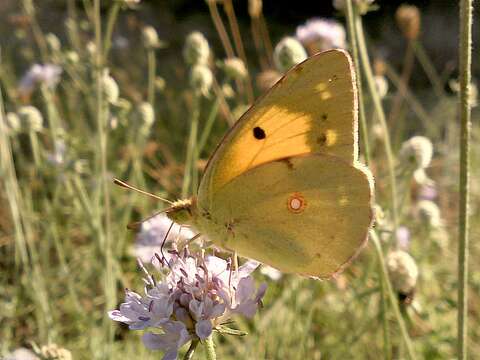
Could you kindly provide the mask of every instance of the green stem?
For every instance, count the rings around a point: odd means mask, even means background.
[[[182,198],[186,198],[186,197],[190,192],[190,184],[193,183],[193,188],[196,192],[195,180],[198,173],[196,165],[196,159],[197,137],[199,121],[200,111],[200,102],[201,96],[194,92],[193,97],[193,102],[190,125],[190,133],[187,146],[187,152],[185,164],[185,170],[182,189]]]
[[[388,273],[385,262],[381,245],[378,236],[374,230],[370,230],[370,237],[375,247],[376,252],[380,267],[380,271],[382,278],[382,280],[386,287],[386,292],[388,296],[391,306],[394,310],[394,314],[398,323],[407,351],[409,358],[413,360],[417,358],[416,357],[411,340],[404,320],[401,314],[398,302],[389,279]]]
[[[199,343],[199,340],[192,340],[189,348],[185,354],[183,358],[183,360],[191,360],[193,357],[195,351]]]
[[[205,346],[207,357],[208,360],[216,360],[215,345],[214,347],[213,336],[213,332],[205,341]]]
[[[218,113],[220,103],[220,99],[217,98],[213,104],[210,112],[207,119],[198,143],[198,153],[200,156],[205,146],[212,129],[214,123]]]
[[[458,324],[457,355],[458,359],[463,360],[467,359],[468,315],[468,269],[469,247],[469,197],[470,157],[471,119],[470,97],[471,87],[471,52],[472,36],[473,0],[460,0],[460,46],[459,50],[460,78],[460,100],[459,98],[461,127],[460,140],[460,180],[459,219],[458,270]]]
[[[361,17],[357,14],[355,14],[355,25],[361,61],[369,89],[378,118],[383,129],[385,150],[387,158],[387,164],[389,172],[390,186],[392,202],[391,208],[394,229],[394,233],[398,227],[398,216],[397,197],[395,171],[394,158],[388,129],[385,114],[382,105],[381,100],[376,87],[365,41]]]
[[[106,310],[112,309],[116,304],[116,296],[115,285],[113,277],[113,262],[111,244],[111,214],[110,203],[111,205],[107,161],[107,141],[108,137],[107,130],[108,129],[106,112],[107,112],[105,100],[103,96],[102,73],[104,63],[102,47],[102,34],[101,23],[100,0],[94,0],[93,18],[95,33],[95,41],[97,50],[95,54],[95,66],[96,96],[97,100],[96,107],[97,123],[100,157],[101,179],[101,185],[103,196],[103,201],[104,211],[99,211],[99,217],[103,215],[104,229],[103,235],[100,239],[104,238],[103,245],[103,251],[105,258],[106,269],[105,270],[104,289],[106,298],[105,305]],[[110,355],[111,344],[113,340],[113,328],[111,322],[106,320],[105,323],[106,339],[105,343],[106,357]]]
[[[154,104],[155,100],[155,88],[156,66],[156,62],[155,51],[152,47],[147,50],[148,66],[148,89],[147,100],[151,105],[154,109],[155,108]]]
[[[355,10],[352,3],[352,0],[347,0],[346,4],[347,6],[347,19],[348,29],[350,41],[354,63],[356,76],[356,80],[358,92],[358,99],[359,115],[360,125],[362,137],[362,143],[364,146],[364,153],[366,165],[368,165],[370,161],[370,150],[365,112],[363,97],[362,79],[360,70],[359,51],[358,52],[357,36],[355,30],[355,16],[354,14]]]
[[[112,6],[109,13],[107,20],[107,22],[104,39],[103,44],[104,42],[104,59],[108,59],[108,55],[111,47],[113,30],[117,19],[121,4],[121,2],[119,1],[115,1]]]
[[[443,83],[441,78],[431,61],[426,52],[422,44],[418,40],[413,42],[413,49],[416,57],[426,74],[430,81],[433,86],[433,89],[437,97],[441,97],[445,96],[445,92],[443,88]]]
[[[34,160],[34,163],[37,169],[40,168],[41,165],[40,148],[37,133],[33,131],[30,131],[29,134],[31,148]]]

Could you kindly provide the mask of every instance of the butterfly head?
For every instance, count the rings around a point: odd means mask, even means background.
[[[193,225],[196,215],[196,198],[192,196],[192,198],[184,200],[178,200],[174,202],[170,208],[166,210],[167,217],[176,223],[184,225]]]

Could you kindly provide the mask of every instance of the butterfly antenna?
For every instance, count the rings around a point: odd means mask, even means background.
[[[151,197],[165,202],[173,206],[173,202],[169,200],[153,194],[139,189],[131,185],[127,184],[127,183],[116,178],[113,181],[116,185],[132,190]]]
[[[132,230],[139,230],[142,224],[147,221],[162,213],[163,213],[169,210],[169,208],[167,208],[159,211],[153,214],[142,220],[136,222],[132,222],[127,225],[127,229]]]
[[[164,262],[168,264],[168,261],[165,256],[163,251],[164,247],[165,244],[171,230],[174,224],[173,220],[170,225],[162,242],[160,250],[162,257],[162,261],[166,261]],[[170,265],[169,266],[170,268]]]

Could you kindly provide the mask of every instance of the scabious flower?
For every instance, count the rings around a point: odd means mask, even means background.
[[[197,93],[207,97],[209,95],[213,82],[213,75],[209,67],[205,65],[195,65],[191,68],[190,75],[190,84],[193,90]]]
[[[145,48],[149,49],[153,49],[157,48],[161,46],[161,43],[159,39],[158,34],[155,28],[151,26],[147,26],[142,29],[142,40],[145,47]]]
[[[20,348],[16,349],[5,357],[4,360],[40,360],[35,354],[34,352],[26,348]]]
[[[430,165],[433,155],[433,146],[430,140],[423,136],[414,136],[402,144],[399,155],[402,166],[413,170],[414,179],[420,184],[431,184],[432,182],[425,173],[425,169]]]
[[[416,285],[418,277],[418,268],[415,261],[410,254],[402,250],[391,251],[387,256],[386,263],[394,290],[403,295],[408,295],[412,293]]]
[[[105,98],[109,103],[114,104],[118,101],[119,95],[119,88],[117,82],[110,75],[108,70],[105,70],[102,76],[102,86],[105,97]]]
[[[207,40],[202,33],[196,31],[189,34],[186,39],[185,45],[183,51],[183,55],[186,63],[190,65],[207,65],[210,57],[210,47]]]
[[[73,360],[72,355],[70,351],[57,345],[52,343],[53,344],[48,344],[41,347],[38,352],[42,359],[49,360]]]
[[[229,58],[224,61],[222,65],[221,65],[227,76],[234,79],[241,79],[239,80],[245,79],[248,75],[248,73],[244,63],[241,59],[237,58],[233,57],[235,58]]]
[[[277,44],[274,50],[274,62],[277,70],[281,72],[285,72],[295,65],[303,61],[307,58],[307,54],[304,48],[300,42],[296,39],[292,37],[285,37]]]
[[[134,256],[138,258],[143,262],[148,263],[156,260],[155,254],[161,252],[161,247],[164,242],[168,246],[172,243],[178,243],[186,241],[190,239],[195,235],[189,228],[183,227],[175,223],[172,225],[172,221],[164,214],[159,214],[148,220],[143,222],[140,231],[137,235],[133,251]],[[168,235],[166,238],[170,226],[172,226]]]
[[[144,345],[151,349],[165,350],[163,360],[172,360],[177,358],[179,348],[190,341],[196,339],[203,340],[209,337],[214,329],[221,331],[224,325],[237,313],[250,318],[254,315],[266,290],[266,285],[261,285],[256,292],[253,278],[249,275],[259,264],[251,261],[243,265],[236,271],[232,271],[228,262],[218,257],[193,255],[186,249],[180,253],[171,250],[169,259],[157,257],[161,260],[162,270],[166,272],[161,281],[157,280],[143,268],[147,276],[144,280],[146,284],[145,297],[127,289],[125,301],[118,310],[109,311],[109,315],[112,320],[128,324],[130,329],[138,330],[151,328],[160,329],[162,333],[145,332],[143,338]]]
[[[50,88],[54,88],[58,83],[62,72],[62,68],[57,65],[51,64],[39,65],[41,64],[34,64],[21,79],[18,87],[18,91],[21,96],[27,96],[31,94],[38,85],[43,84]]]
[[[443,224],[440,213],[440,209],[435,202],[428,200],[419,200],[416,205],[416,211],[420,220],[426,224],[428,228],[429,227],[433,228],[442,226]]]
[[[303,25],[297,27],[296,32],[296,37],[307,49],[310,54],[334,48],[346,48],[346,33],[343,25],[336,21],[331,19],[316,18],[309,20]]]
[[[33,106],[22,106],[17,113],[20,119],[22,128],[29,132],[40,132],[43,128],[43,116],[37,108]]]

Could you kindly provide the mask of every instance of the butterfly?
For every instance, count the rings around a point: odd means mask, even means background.
[[[199,186],[197,195],[189,199],[176,201],[165,213],[175,222],[192,226],[218,246],[246,257],[251,258],[288,273],[295,273],[321,279],[326,279],[343,270],[365,245],[373,219],[372,203],[374,182],[369,169],[358,161],[358,107],[355,74],[351,59],[346,51],[335,49],[314,55],[291,69],[237,121],[224,137],[209,160]]]

